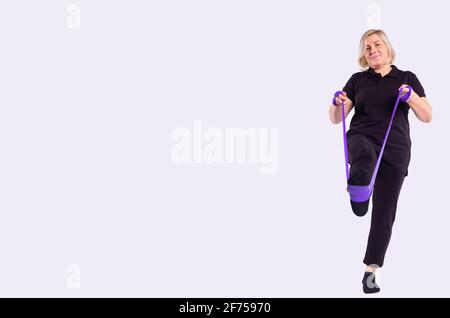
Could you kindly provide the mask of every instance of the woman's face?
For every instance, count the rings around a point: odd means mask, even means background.
[[[371,68],[376,69],[381,67],[387,64],[388,57],[389,53],[387,47],[381,38],[376,34],[372,34],[366,39],[365,44],[365,56],[366,60]]]

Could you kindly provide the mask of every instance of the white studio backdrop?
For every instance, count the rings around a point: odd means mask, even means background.
[[[359,38],[368,28],[379,27],[386,31],[397,53],[397,67],[417,74],[432,105],[434,118],[430,124],[421,123],[410,113],[412,156],[409,174],[402,189],[393,234],[380,277],[381,297],[450,297],[447,272],[450,213],[447,192],[450,130],[446,120],[449,116],[447,82],[449,44],[443,31],[450,29],[447,2],[399,1],[136,1],[74,0],[0,1],[0,297],[360,297],[364,255],[371,214],[359,219],[352,214],[346,191],[341,126],[330,124],[327,111],[332,96],[359,67],[356,62]]]

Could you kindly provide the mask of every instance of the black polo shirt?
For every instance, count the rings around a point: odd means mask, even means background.
[[[423,87],[414,73],[407,71],[399,70],[395,65],[391,65],[392,69],[388,74],[383,77],[370,68],[366,71],[356,73],[351,76],[343,89],[355,106],[355,112],[350,124],[350,127],[347,133],[347,137],[350,141],[351,136],[358,134],[362,134],[370,139],[375,143],[378,154],[382,144],[398,94],[398,90],[402,84],[410,85],[417,94],[421,97],[426,96]],[[409,123],[408,119],[409,107],[407,103],[400,101],[395,115],[393,123],[383,155],[383,160],[402,172],[408,176],[408,169],[411,153],[411,144]]]

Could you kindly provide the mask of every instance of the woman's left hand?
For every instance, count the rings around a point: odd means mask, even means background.
[[[405,96],[405,94],[407,94],[409,90],[408,86],[407,88],[408,85],[406,84],[402,84],[399,89],[402,89],[401,93],[401,97]],[[412,96],[413,90],[411,93]],[[412,87],[411,89],[412,90]]]

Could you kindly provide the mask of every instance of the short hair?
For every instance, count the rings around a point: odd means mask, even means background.
[[[386,46],[388,50],[388,63],[392,65],[395,61],[396,54],[394,49],[391,44],[387,35],[383,30],[379,29],[370,29],[363,34],[360,40],[360,49],[359,53],[358,62],[362,69],[366,70],[367,68],[368,70],[369,65],[365,57],[365,42],[367,38],[371,35],[376,34],[380,37]]]

